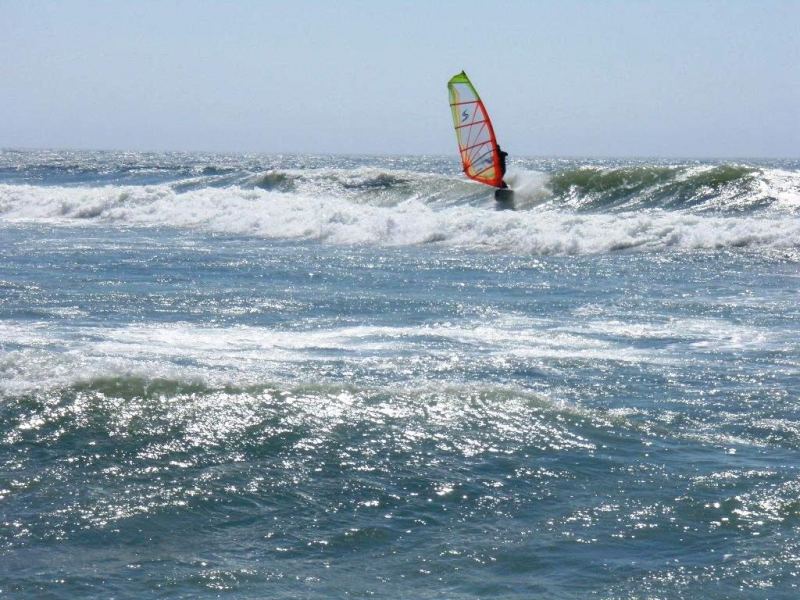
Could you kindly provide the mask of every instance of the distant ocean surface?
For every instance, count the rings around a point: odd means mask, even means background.
[[[498,210],[490,190],[467,181],[453,158],[217,155],[7,150],[0,152],[0,598],[128,598],[655,599],[800,598],[800,161],[524,160],[511,156],[508,180],[518,192],[514,210]]]

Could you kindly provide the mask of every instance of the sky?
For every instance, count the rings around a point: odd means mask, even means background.
[[[800,149],[800,0],[728,1],[434,1],[146,1],[132,2],[0,0],[0,147],[343,154],[456,154],[446,88],[447,79],[464,69],[474,82],[493,120],[498,139],[511,156],[799,157]]]

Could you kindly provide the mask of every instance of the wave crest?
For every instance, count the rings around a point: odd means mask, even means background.
[[[344,198],[315,196],[242,187],[207,188],[179,193],[167,186],[82,188],[51,188],[0,185],[0,220],[73,225],[93,223],[109,225],[173,227],[286,240],[316,240],[337,244],[411,245],[428,244],[519,254],[582,254],[637,249],[710,249],[747,247],[800,248],[800,216],[777,212],[725,215],[651,209],[623,212],[574,212],[549,204],[530,211],[493,211],[490,197],[478,205],[452,204],[418,197],[384,204],[367,204],[359,197]]]

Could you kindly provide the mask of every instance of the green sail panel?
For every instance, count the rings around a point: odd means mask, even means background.
[[[481,99],[466,74],[463,71],[450,79],[448,83],[450,103],[456,135],[464,173],[470,178],[481,183],[502,188],[503,177],[496,139],[490,119]]]

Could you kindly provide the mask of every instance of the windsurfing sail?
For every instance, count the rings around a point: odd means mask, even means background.
[[[492,125],[484,105],[477,92],[465,73],[463,71],[450,79],[448,83],[451,110],[464,172],[470,178],[481,183],[497,187],[503,187],[503,176],[498,147]]]

